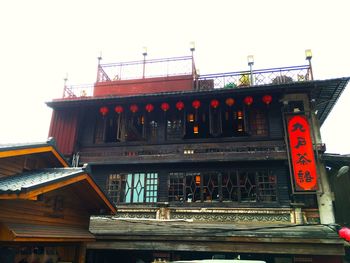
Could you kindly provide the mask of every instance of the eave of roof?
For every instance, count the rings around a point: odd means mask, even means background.
[[[88,242],[95,241],[94,235],[90,233],[87,229],[69,226],[60,226],[54,225],[54,226],[39,224],[41,225],[26,224],[12,223],[8,222],[0,225],[0,229],[5,233],[5,241],[4,239],[1,241],[32,242]]]
[[[322,158],[326,164],[328,166],[339,169],[340,168],[343,166],[350,166],[350,155],[345,155],[335,154],[325,153],[322,157]]]
[[[84,180],[90,185],[105,205],[112,213],[116,212],[115,206],[113,204],[103,192],[89,174],[82,168],[48,168],[24,173],[12,176],[0,178],[0,199],[18,199],[37,200],[38,195],[58,189]]]
[[[288,93],[304,91],[310,93],[310,99],[315,99],[316,105],[317,115],[322,125],[348,83],[350,79],[350,77],[345,77],[341,78],[337,78],[324,80],[319,80],[300,82],[296,82],[281,84],[270,84],[240,88],[224,89],[217,89],[206,91],[182,91],[158,93],[137,95],[123,96],[124,97],[113,95],[106,97],[83,97],[54,100],[46,103],[49,107],[56,109],[68,107],[72,107],[84,105],[88,105],[105,104],[118,102],[122,103],[129,100],[138,101],[145,101],[146,99],[177,98],[183,98],[183,96],[194,96],[197,98],[205,97],[211,95],[227,95],[225,94],[235,95],[256,93],[256,94],[269,92],[284,93]]]
[[[45,142],[23,143],[4,144],[0,144],[0,158],[5,158],[24,155],[40,153],[51,152],[62,166],[64,167],[68,167],[69,165],[64,156],[60,153],[56,147],[54,139],[50,138],[49,139],[49,140]]]

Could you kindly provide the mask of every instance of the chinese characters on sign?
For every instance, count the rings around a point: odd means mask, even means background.
[[[317,177],[316,166],[314,155],[312,142],[310,132],[310,127],[306,116],[302,115],[287,116],[288,128],[289,142],[291,158],[293,169],[294,178],[295,186],[295,190],[300,191],[313,191],[318,189],[317,181]]]

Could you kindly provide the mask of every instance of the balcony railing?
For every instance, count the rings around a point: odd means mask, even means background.
[[[195,68],[192,56],[144,61],[129,62],[104,65],[99,65],[98,70],[97,82],[111,82],[119,80],[136,79],[162,77],[181,75],[192,75],[194,80],[193,89],[199,91],[216,89],[239,88],[251,86],[268,85],[274,85],[285,84],[295,82],[302,82],[312,80],[312,77],[310,65],[306,65],[255,70],[201,75],[196,75]],[[87,85],[71,86],[65,85],[64,89],[63,98],[72,98],[93,96],[93,84]]]

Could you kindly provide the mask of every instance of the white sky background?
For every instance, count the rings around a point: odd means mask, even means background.
[[[137,1],[73,0],[2,0],[0,4],[0,77],[0,143],[43,141],[47,138],[51,115],[51,109],[46,106],[45,102],[62,96],[63,88],[63,79],[68,72],[68,84],[80,84],[93,83],[96,79],[97,58],[102,51],[103,63],[117,62],[142,59],[142,46],[148,46],[148,58],[156,58],[189,55],[189,42],[196,41],[195,60],[201,74],[247,70],[247,55],[253,54],[255,59],[254,69],[306,64],[304,53],[305,49],[312,49],[313,55],[312,61],[315,79],[323,79],[350,76],[350,20],[349,16],[350,0],[307,0],[244,0],[212,1],[178,0],[174,1],[160,0]],[[327,146],[327,152],[350,154],[349,124],[350,102],[350,84],[348,86],[321,129],[323,140]]]

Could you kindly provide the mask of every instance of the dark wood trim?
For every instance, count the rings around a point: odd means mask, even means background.
[[[298,243],[286,242],[286,239],[277,239],[279,240],[268,239],[264,242],[259,242],[256,238],[254,242],[240,241],[231,241],[227,242],[219,241],[201,241],[185,240],[181,236],[178,241],[168,240],[166,236],[161,240],[119,240],[121,241],[100,240],[100,239],[93,243],[88,244],[87,249],[107,249],[130,250],[154,250],[155,247],[160,251],[186,251],[225,252],[239,251],[241,253],[256,253],[287,254],[310,255],[338,255],[342,256],[345,255],[343,245],[338,243],[334,244],[328,244]]]

